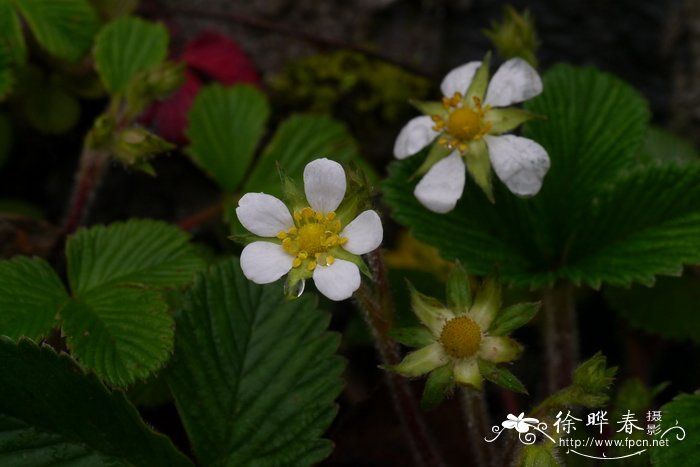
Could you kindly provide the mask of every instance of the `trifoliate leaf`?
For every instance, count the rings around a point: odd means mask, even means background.
[[[94,49],[95,65],[104,85],[111,94],[122,94],[137,75],[158,65],[166,58],[168,43],[168,32],[162,24],[152,23],[135,17],[126,17],[115,20],[104,27],[97,36]]]
[[[651,448],[651,457],[653,465],[661,467],[674,467],[684,465],[691,466],[700,464],[700,394],[681,394],[670,402],[661,407],[662,419],[661,426],[663,438],[669,440],[668,446],[660,447]],[[672,428],[676,426],[683,429]]]
[[[260,91],[250,85],[238,85],[228,88],[218,85],[211,85],[199,92],[188,114],[188,123],[187,134],[191,145],[186,149],[197,165],[210,175],[226,192],[232,193],[236,191],[248,170],[256,148],[263,133],[270,111],[267,99]],[[277,172],[274,167],[272,176],[277,177]]]
[[[17,257],[11,260],[0,261],[0,335],[5,335],[15,339],[25,336],[37,340],[47,335],[58,323],[56,317],[63,304],[67,302],[68,296],[60,279],[48,263],[38,258]]]
[[[97,14],[87,0],[14,0],[15,5],[21,13],[40,45],[50,53],[60,58],[71,61],[76,61],[83,57],[91,45],[94,37],[99,27],[99,20]]]
[[[127,386],[137,379],[146,377],[164,365],[172,351],[173,341],[173,321],[164,302],[157,292],[136,288],[107,286],[95,289],[83,294],[69,302],[61,312],[64,332],[67,336],[67,342],[72,354],[86,367],[94,369],[97,374],[111,384],[118,386]]]
[[[284,300],[281,283],[264,286],[256,285],[244,278],[237,259],[224,262],[199,275],[193,287],[187,294],[183,308],[176,313],[177,332],[174,356],[168,378],[179,411],[198,459],[204,465],[218,464],[236,466],[313,465],[330,454],[332,444],[320,438],[333,419],[336,411],[333,402],[342,389],[343,362],[334,354],[339,342],[338,336],[327,332],[329,315],[318,310],[311,295],[292,301]]]
[[[66,354],[57,355],[49,346],[40,348],[28,340],[22,340],[17,344],[4,337],[0,337],[0,359],[3,363],[3,370],[0,374],[0,457],[3,465],[22,466],[56,465],[123,466],[152,465],[185,466],[192,465],[185,456],[178,452],[169,439],[155,432],[143,422],[137,411],[128,401],[122,392],[108,390],[93,375],[87,374]]]
[[[499,336],[503,336],[507,335],[526,324],[534,317],[542,304],[538,303],[521,303],[513,305],[498,312],[494,320],[491,324],[488,330],[489,335]]]
[[[263,192],[279,196],[282,192],[277,168],[284,170],[285,174],[295,180],[300,181],[306,164],[320,157],[326,157],[333,160],[345,162],[358,159],[357,145],[343,124],[327,117],[308,115],[297,115],[285,120],[278,128],[270,143],[265,148],[251,175],[247,179],[244,185],[243,191]]]
[[[479,359],[478,362],[480,374],[486,379],[497,385],[512,391],[521,393],[528,394],[527,390],[520,380],[508,370],[493,363],[487,360]]]
[[[700,303],[700,279],[692,273],[685,277],[679,278],[658,278],[653,287],[635,286],[629,289],[615,288],[604,288],[604,296],[612,308],[626,318],[632,325],[649,333],[658,334],[670,339],[700,341],[700,336],[697,331],[700,327],[700,314],[698,314],[698,303]]]
[[[657,274],[678,274],[683,264],[700,263],[700,164],[647,164],[639,157],[639,147],[645,135],[648,113],[646,104],[636,92],[621,81],[598,71],[559,65],[544,75],[544,93],[526,104],[527,110],[548,117],[544,120],[525,124],[525,134],[545,147],[551,159],[551,167],[540,193],[530,199],[520,199],[509,193],[500,181],[494,181],[496,205],[489,204],[473,183],[467,183],[463,197],[454,211],[446,215],[432,213],[418,203],[413,194],[413,183],[408,181],[424,155],[391,164],[389,178],[384,185],[385,200],[393,209],[393,217],[411,229],[416,238],[437,247],[445,259],[460,259],[470,273],[482,275],[493,273],[495,268],[505,282],[522,286],[543,286],[561,279],[598,287],[602,283],[626,285],[636,282],[651,283]]]
[[[124,223],[115,223],[108,226],[99,226],[80,230],[68,240],[66,252],[68,261],[68,278],[74,294],[78,296],[98,287],[121,285],[145,288],[163,288],[186,284],[193,279],[195,272],[203,267],[203,262],[188,242],[188,235],[175,227],[161,222],[146,220],[131,220]]]

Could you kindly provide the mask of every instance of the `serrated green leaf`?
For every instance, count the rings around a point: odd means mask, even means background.
[[[546,121],[525,124],[525,135],[545,146],[553,163],[540,194],[531,199],[519,199],[510,194],[500,182],[495,183],[495,206],[486,202],[472,183],[466,185],[464,196],[454,211],[446,215],[431,213],[414,199],[412,184],[406,182],[421,161],[418,157],[391,164],[389,178],[384,185],[385,198],[398,222],[411,228],[418,239],[437,247],[445,259],[461,259],[471,274],[488,275],[496,269],[503,280],[515,285],[537,287],[562,279],[596,287],[603,283],[626,285],[635,282],[650,283],[656,275],[677,273],[683,264],[700,262],[700,172],[697,164],[680,166],[676,164],[640,164],[639,146],[646,133],[647,106],[640,96],[626,84],[602,72],[559,65],[544,76],[544,93],[527,104],[527,110],[547,117]]]
[[[681,278],[658,278],[656,282],[652,288],[644,286],[634,286],[630,289],[614,288],[604,288],[604,296],[612,308],[628,320],[633,326],[649,333],[662,335],[666,338],[680,340],[693,340],[700,343],[700,336],[697,331],[700,327],[700,314],[698,314],[698,303],[700,303],[700,279],[691,274]]]
[[[5,335],[15,339],[25,336],[36,340],[46,335],[57,323],[56,316],[63,303],[69,299],[61,280],[45,260],[37,258],[17,257],[11,260],[0,261],[0,335]]]
[[[389,337],[401,344],[411,347],[423,347],[433,343],[437,340],[425,326],[414,326],[408,327],[392,328],[388,333]]]
[[[154,465],[187,466],[191,464],[185,456],[178,452],[166,437],[155,432],[144,423],[135,409],[120,391],[109,391],[92,375],[86,374],[67,354],[58,355],[49,347],[40,348],[28,340],[21,340],[18,345],[4,337],[0,337],[0,359],[3,363],[3,370],[0,374],[0,464],[13,466],[56,465],[115,466]]]
[[[164,302],[157,292],[127,287],[102,287],[83,294],[78,298],[70,301],[61,312],[64,332],[67,336],[67,344],[73,355],[84,365],[95,370],[97,374],[111,384],[117,386],[127,386],[137,379],[146,377],[164,365],[172,351],[173,341],[173,321]]]
[[[115,20],[104,27],[97,36],[94,49],[95,65],[105,87],[113,94],[123,94],[131,82],[140,73],[156,66],[162,62],[166,57],[168,46],[168,32],[163,24],[149,22],[135,17],[128,17]]]
[[[278,196],[282,196],[282,188],[277,170],[278,166],[284,170],[285,174],[294,180],[301,180],[304,168],[306,164],[317,158],[326,157],[337,161],[346,162],[359,159],[356,144],[349,132],[343,124],[328,117],[309,115],[295,115],[284,121],[278,128],[272,139],[266,147],[252,172],[245,182],[242,192],[263,192]]]
[[[80,230],[68,240],[66,251],[68,263],[68,278],[74,294],[78,295],[98,287],[110,285],[130,285],[138,287],[155,288],[172,287],[188,283],[194,276],[195,272],[204,267],[203,262],[188,242],[189,236],[176,227],[162,222],[147,220],[131,220],[124,223],[115,223],[108,226],[99,226]]]
[[[448,364],[432,371],[427,379],[421,399],[421,406],[426,409],[431,409],[437,407],[442,402],[453,385],[453,378],[454,364]]]
[[[536,314],[540,307],[541,303],[519,303],[499,311],[494,320],[491,324],[488,330],[489,335],[500,336],[504,336],[521,327],[530,321]]]
[[[663,437],[669,440],[669,445],[664,447],[656,447],[651,449],[651,457],[653,464],[662,467],[674,467],[684,465],[691,466],[700,464],[700,394],[681,394],[670,402],[661,407],[662,417],[661,427],[663,432],[678,424],[684,431],[673,429]]]
[[[267,99],[260,91],[250,85],[238,85],[228,88],[218,85],[211,85],[199,92],[188,114],[188,122],[187,135],[190,141],[187,151],[192,157],[196,164],[206,172],[228,193],[235,192],[245,175],[253,158],[255,150],[264,131],[270,111]],[[265,176],[272,175],[279,182],[276,168],[272,167],[273,173]]]
[[[316,309],[315,301],[309,295],[290,302],[283,299],[280,282],[265,286],[254,285],[244,277],[237,260],[230,259],[201,274],[187,294],[184,307],[176,313],[177,332],[174,357],[168,377],[169,383],[193,447],[201,463],[233,466],[312,465],[326,457],[332,449],[331,443],[320,438],[337,412],[333,402],[342,389],[341,375],[344,364],[334,354],[339,342],[338,335],[326,332],[330,315]]]
[[[99,27],[99,20],[96,13],[87,0],[14,0],[14,3],[26,21],[40,45],[50,53],[60,58],[71,61],[76,61],[83,57],[92,44],[93,38]]]
[[[512,391],[521,393],[528,394],[527,390],[520,380],[508,370],[493,363],[487,360],[479,359],[478,362],[480,374],[486,379],[497,385]]]

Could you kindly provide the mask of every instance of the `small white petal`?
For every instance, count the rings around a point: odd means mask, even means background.
[[[341,165],[337,162],[324,158],[320,158],[313,161],[306,165],[303,176],[304,182],[305,193],[310,206],[315,210],[319,212],[326,213],[333,211],[340,205],[344,197],[346,189],[346,175]]]
[[[457,202],[462,195],[465,182],[465,167],[459,152],[455,151],[451,155],[435,164],[421,180],[417,185],[414,191],[415,196],[424,206],[433,211],[439,213],[445,213],[451,211],[455,206]]]
[[[456,383],[465,386],[470,386],[480,390],[482,387],[483,380],[478,367],[478,361],[474,358],[465,360],[461,360],[456,363],[454,367],[453,374]]]
[[[446,364],[449,362],[449,357],[444,351],[440,343],[436,342],[410,353],[397,365],[393,367],[394,371],[406,376],[413,377],[420,376]]]
[[[485,100],[485,104],[494,107],[504,107],[527,100],[540,94],[544,88],[540,77],[535,69],[527,62],[520,58],[513,58],[502,64],[490,81]]]
[[[282,201],[275,197],[264,193],[246,193],[239,201],[236,211],[237,216],[241,223],[247,230],[256,235],[264,237],[273,237],[281,231],[290,229],[294,224],[292,217],[288,208]]]
[[[477,70],[481,65],[481,61],[473,61],[458,67],[452,70],[446,75],[441,84],[441,91],[443,96],[450,97],[454,95],[457,92],[465,94],[470,85]]]
[[[433,129],[435,124],[429,116],[420,116],[412,119],[402,128],[395,142],[394,149],[394,154],[397,159],[404,159],[417,153],[427,146],[440,134]]]
[[[342,247],[346,250],[356,255],[362,255],[374,250],[380,245],[383,237],[383,230],[381,221],[379,215],[373,210],[366,210],[359,215],[343,229],[340,235],[348,239],[347,243]]]
[[[497,363],[509,362],[518,358],[522,352],[523,347],[512,338],[501,336],[485,336],[481,342],[479,354],[479,358]]]
[[[520,196],[533,196],[538,193],[541,188],[544,177],[550,166],[550,162],[547,152],[541,145],[530,139],[513,135],[493,136],[486,135],[485,139],[489,149],[489,156],[495,173],[506,185],[511,192]]]
[[[317,289],[324,295],[330,299],[336,301],[344,300],[351,297],[354,292],[359,288],[361,279],[358,267],[354,264],[345,260],[336,259],[334,263],[329,266],[317,266],[313,274],[313,278]]]
[[[260,241],[251,243],[244,248],[241,254],[240,261],[241,268],[244,274],[248,279],[257,284],[265,284],[273,282],[277,280],[289,272],[292,266],[293,257],[284,251],[281,245],[269,242]]]

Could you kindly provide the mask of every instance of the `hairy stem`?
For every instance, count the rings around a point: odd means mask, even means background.
[[[571,384],[573,372],[579,355],[578,340],[578,328],[576,318],[574,294],[574,285],[567,283],[560,283],[545,290],[543,295],[544,331],[546,354],[546,378],[548,395]]]
[[[96,189],[99,185],[106,169],[109,156],[105,151],[91,148],[86,145],[83,149],[80,160],[70,206],[62,224],[62,228],[64,235],[70,235],[76,230],[82,221],[89,207]]]
[[[465,388],[461,391],[462,397],[462,404],[466,419],[467,434],[471,447],[471,452],[476,466],[487,467],[501,465],[491,444],[485,441],[484,437],[491,432],[488,412],[483,392],[473,389]]]
[[[222,215],[223,207],[222,202],[218,202],[201,210],[178,222],[178,226],[183,230],[189,231],[213,219],[217,218]]]
[[[393,314],[393,302],[391,298],[388,280],[381,252],[376,252],[370,255],[370,263],[374,272],[378,294],[375,296],[369,286],[363,283],[355,296],[366,321],[371,329],[380,358],[384,365],[397,365],[401,359],[401,354],[398,346],[387,334],[391,327]],[[431,439],[419,405],[410,387],[407,379],[402,376],[390,371],[385,371],[386,381],[397,413],[402,424],[417,465],[422,466],[440,466],[444,464]]]

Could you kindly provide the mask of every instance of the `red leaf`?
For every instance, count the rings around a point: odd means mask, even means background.
[[[239,82],[245,82],[259,84],[259,77],[251,61],[239,46],[228,37],[222,34],[214,32],[203,32],[188,43],[180,58],[190,67],[206,75],[216,81],[229,85]]]

